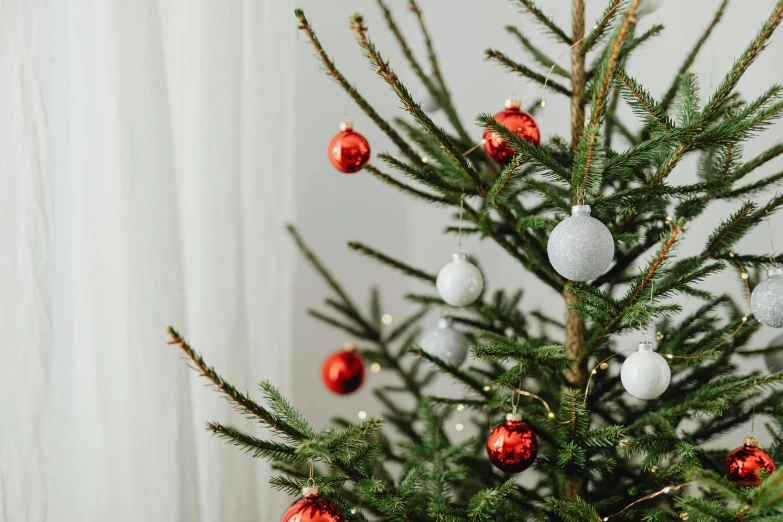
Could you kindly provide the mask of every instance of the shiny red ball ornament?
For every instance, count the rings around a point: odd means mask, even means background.
[[[507,473],[517,473],[525,470],[531,466],[537,456],[538,446],[536,436],[528,426],[522,422],[522,416],[518,413],[509,413],[506,417],[506,421],[495,428],[491,433],[487,441],[487,450],[489,458],[494,466]]]
[[[493,118],[499,123],[534,145],[540,145],[540,132],[537,124],[531,115],[520,109],[521,104],[520,100],[508,99],[505,104],[506,110],[496,114]],[[507,163],[512,159],[515,153],[511,147],[500,136],[488,128],[484,130],[485,149],[492,159],[499,163]]]
[[[365,373],[364,364],[360,356],[353,351],[353,347],[348,346],[344,350],[331,354],[324,362],[322,368],[322,379],[327,388],[336,394],[345,395],[352,393],[358,389],[363,383]]]
[[[317,486],[309,486],[302,489],[303,499],[294,503],[287,509],[280,522],[341,522],[344,520],[340,512],[335,505],[327,500],[320,497],[320,488]]]
[[[739,486],[758,486],[761,482],[761,478],[758,474],[759,471],[764,470],[771,474],[775,471],[776,467],[770,455],[758,447],[758,438],[751,436],[744,438],[744,445],[736,449],[729,454],[726,460],[726,469],[729,480]]]
[[[336,135],[330,142],[328,150],[328,154],[331,164],[340,171],[347,174],[352,174],[358,172],[366,164],[370,157],[370,147],[368,141],[360,134],[353,131],[352,123],[348,122],[343,122],[340,126],[341,132]]]

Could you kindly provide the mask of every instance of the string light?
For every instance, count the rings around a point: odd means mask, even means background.
[[[366,419],[367,415],[368,414],[364,411],[360,411],[358,414],[358,418],[362,420]]]
[[[425,164],[429,163],[428,162],[428,158],[426,157],[421,157],[421,162]]]
[[[371,371],[374,373],[379,373],[381,370],[381,366],[379,363],[375,362],[371,364]]]
[[[637,504],[664,494],[679,490],[690,485],[692,483],[688,482],[678,485],[668,486],[656,492],[640,498],[631,503],[621,510],[615,513],[602,518],[602,522],[606,522],[612,518],[618,516]]]
[[[458,412],[459,411],[463,411],[465,408],[464,404],[458,404],[456,408]]]
[[[388,314],[384,314],[381,319],[382,323],[387,325],[392,323],[393,320],[392,315],[387,313]]]
[[[455,426],[456,431],[460,432],[463,431],[464,427],[465,426],[461,423],[457,423]]]
[[[487,385],[483,387],[483,391],[487,392],[491,390],[492,389],[491,386]]]

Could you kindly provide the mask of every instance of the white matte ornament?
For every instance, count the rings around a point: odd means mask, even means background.
[[[572,208],[572,216],[564,220],[555,227],[550,236],[547,248],[549,260],[556,271],[562,276],[571,281],[590,281],[604,274],[611,264],[613,259],[615,250],[613,237],[605,225],[590,215],[591,210],[589,205],[577,205]]]
[[[442,268],[438,274],[436,284],[439,295],[447,304],[457,307],[463,307],[472,304],[481,294],[483,287],[483,279],[479,269],[467,260],[467,254],[459,247],[453,255],[453,260]]]
[[[621,380],[624,387],[629,394],[639,399],[646,400],[655,399],[664,393],[670,384],[671,376],[670,368],[665,358],[653,350],[652,342],[640,342],[638,351],[629,356],[623,364],[621,371]]]
[[[448,319],[440,319],[438,323],[438,327],[424,335],[420,342],[422,349],[427,353],[438,358],[454,366],[458,367],[463,364],[467,357],[469,348],[471,343],[467,337],[458,331],[452,328],[451,323]]]
[[[776,373],[783,371],[783,351],[779,350],[779,351],[765,355],[765,362],[770,372]],[[776,347],[783,346],[783,334],[770,341],[769,347]]]
[[[638,16],[644,16],[652,13],[656,11],[661,7],[665,0],[641,0],[638,5],[635,13]]]
[[[775,328],[783,328],[783,269],[779,268],[773,268],[768,271],[768,277],[756,286],[751,295],[751,309],[755,317],[764,325]]]

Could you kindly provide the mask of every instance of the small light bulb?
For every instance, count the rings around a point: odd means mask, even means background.
[[[464,427],[465,426],[461,423],[457,423],[455,426],[456,431],[460,431],[459,432],[463,431]]]
[[[482,145],[486,144],[487,140],[486,139],[482,139],[481,143]]]
[[[371,370],[373,373],[377,373],[381,371],[381,366],[379,363],[375,362],[371,364]]]
[[[488,385],[483,387],[483,391],[487,392],[491,390],[491,386]]]
[[[667,487],[663,489],[664,494],[665,493],[669,493],[671,490],[671,488],[669,487]]]
[[[422,157],[421,159],[422,163],[427,164],[428,162],[428,158],[426,157]]]
[[[748,318],[749,317],[745,316],[742,318],[742,322],[744,323],[747,322]]]
[[[385,325],[391,324],[393,319],[391,315],[387,313],[382,316],[381,320]]]
[[[351,514],[355,514],[357,513],[357,509],[356,508],[352,508],[350,511]]]
[[[549,412],[548,415],[549,418],[555,418],[555,414],[553,412]]]
[[[746,272],[742,272],[741,274],[741,278],[744,280],[748,279],[749,276],[748,275]]]
[[[661,332],[657,332],[656,337],[657,340],[660,341],[664,339],[664,334]]]
[[[360,411],[358,414],[359,419],[363,420],[366,419],[367,415],[368,414],[364,411]]]
[[[594,375],[598,372],[596,370],[592,370],[592,375]]]
[[[605,362],[604,362],[600,364],[600,369],[605,370],[609,367],[609,364]]]
[[[733,258],[735,255],[736,254],[732,251],[730,251],[729,254],[729,256]]]
[[[464,404],[458,404],[456,409],[458,410],[456,411],[463,411],[465,408]]]
[[[667,354],[667,358],[669,359],[673,359],[674,358],[673,354]]]
[[[546,106],[546,100],[544,99],[542,99],[540,104],[542,108],[545,108]]]
[[[652,472],[650,473],[656,473],[658,469],[658,467],[657,466],[653,466],[650,471]]]

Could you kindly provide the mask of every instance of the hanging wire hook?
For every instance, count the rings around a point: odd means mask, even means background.
[[[314,474],[314,459],[311,459],[311,461],[309,473],[309,477],[307,481],[308,487],[313,487],[317,484],[316,483],[313,476]]]
[[[458,246],[462,246],[462,227],[463,223],[464,203],[464,192],[460,197],[460,212],[459,216],[458,239]]]
[[[773,237],[773,233],[771,225],[771,218],[769,214],[769,210],[766,210],[766,219],[768,227],[770,243],[771,248],[770,257],[770,261],[773,265],[775,262],[775,249]]]

